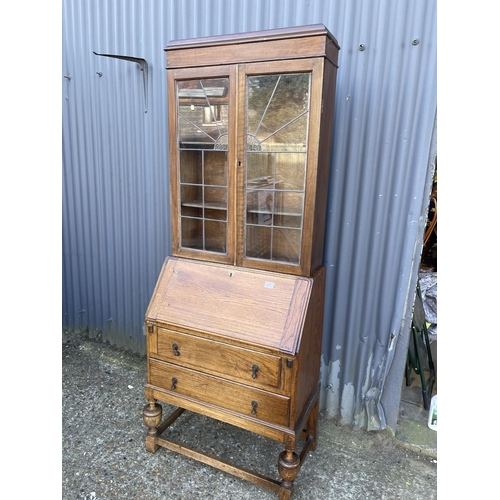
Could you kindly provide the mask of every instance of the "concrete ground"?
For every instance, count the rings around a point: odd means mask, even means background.
[[[163,448],[152,454],[145,450],[146,428],[142,419],[142,409],[146,402],[143,388],[146,378],[146,358],[85,338],[80,333],[62,332],[62,500],[147,500],[170,499],[195,500],[201,499],[276,500],[278,494]],[[295,481],[293,500],[334,499],[380,499],[431,500],[437,498],[437,458],[435,442],[436,434],[421,423],[408,418],[401,422],[395,437],[388,430],[368,432],[338,425],[320,414],[318,446],[307,458]],[[282,449],[279,443],[186,411],[166,433],[179,440],[220,457],[277,479],[277,458]],[[173,408],[164,405],[164,414]]]
[[[407,386],[404,379],[402,386],[399,417],[396,432],[396,440],[401,444],[419,453],[424,453],[437,458],[437,432],[428,428],[428,417],[429,413],[424,407],[421,381],[419,376],[411,369],[410,376],[410,385]],[[434,365],[437,373],[437,341],[430,344]],[[429,397],[429,401],[437,392],[437,377],[432,385],[431,383],[432,391],[428,387]],[[426,368],[424,372],[426,380],[429,380],[430,371]]]

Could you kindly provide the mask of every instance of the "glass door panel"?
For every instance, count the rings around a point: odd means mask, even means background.
[[[226,221],[227,219],[227,189],[218,187],[209,187],[205,186],[204,189],[203,205],[204,211],[204,217],[207,219],[216,219]]]
[[[225,253],[226,251],[225,243],[227,240],[227,224],[225,223],[207,220],[205,220],[205,226],[204,230],[205,238],[205,243],[204,250],[209,251],[220,253]]]
[[[227,156],[227,152],[211,151],[206,151],[204,156],[205,160],[204,162],[205,184],[213,186],[228,186]]]
[[[275,210],[273,222],[275,226],[296,228],[301,230],[302,226],[303,203],[304,197],[302,193],[285,191],[277,191],[275,198]]]
[[[306,161],[307,159],[305,151],[298,153],[275,153],[276,169],[276,177],[282,181],[282,189],[286,190],[297,191],[303,193],[305,188],[305,183]]]
[[[229,78],[208,78],[177,81],[176,91],[177,95],[180,199],[181,229],[181,247],[190,248],[226,254],[228,242],[227,227],[228,173],[228,119],[229,115],[228,100]]]
[[[247,190],[247,224],[272,225],[272,222],[274,210],[274,193],[272,189],[256,189],[256,190]]]
[[[246,146],[246,200],[245,257],[280,261],[289,263],[300,264],[300,255],[302,238],[306,166],[310,97],[310,73],[297,73],[295,74],[279,74],[247,77],[246,96],[247,101]]]
[[[300,261],[300,249],[301,231],[294,229],[286,229],[276,228],[273,232],[272,260],[284,261],[298,264]]]
[[[254,225],[247,225],[246,231],[247,235],[246,250],[246,256],[249,257],[271,260],[271,252],[272,228]]]
[[[203,218],[203,189],[201,185],[181,185],[181,217],[194,217]]]
[[[203,221],[201,218],[185,217],[181,217],[181,238],[184,246],[195,249],[202,250],[204,246],[203,241]]]

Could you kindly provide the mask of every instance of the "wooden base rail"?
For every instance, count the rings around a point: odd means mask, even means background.
[[[279,481],[242,467],[168,438],[161,437],[162,433],[175,422],[185,409],[179,407],[162,422],[158,423],[161,418],[162,408],[154,399],[144,407],[143,414],[144,421],[149,428],[146,438],[146,450],[153,453],[162,447],[181,454],[198,461],[273,491],[279,494],[279,500],[290,500],[293,490],[293,482],[306,458],[308,451],[314,448],[315,436],[311,434],[307,436],[299,456],[292,450],[285,450],[280,454],[278,462],[278,471],[283,480]]]

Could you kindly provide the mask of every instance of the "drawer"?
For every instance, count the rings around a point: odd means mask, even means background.
[[[289,398],[224,380],[164,362],[150,359],[149,366],[149,383],[169,392],[185,396],[251,417],[271,423],[283,426],[288,426],[289,420]]]
[[[203,338],[177,332],[162,328],[157,328],[156,353],[149,356],[207,373],[217,375],[227,379],[244,383],[255,387],[270,388],[280,388],[281,366],[281,357],[262,353]]]

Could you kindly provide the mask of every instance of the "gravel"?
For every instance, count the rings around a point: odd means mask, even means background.
[[[278,494],[163,448],[152,454],[145,450],[146,427],[142,419],[142,410],[145,404],[146,358],[88,338],[80,333],[63,330],[62,339],[62,500],[147,500],[170,499],[195,500],[200,499],[277,500]],[[330,499],[380,499],[431,500],[437,498],[437,460],[401,446],[388,432],[355,430],[348,426],[342,426],[320,414],[318,446],[307,458],[294,483],[293,500]],[[185,412],[166,433],[178,440],[279,480],[276,461],[283,448],[280,443],[190,412]],[[165,416],[175,408],[163,404]]]

